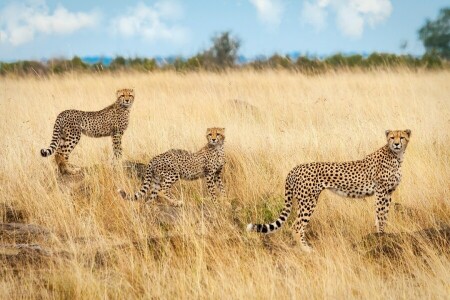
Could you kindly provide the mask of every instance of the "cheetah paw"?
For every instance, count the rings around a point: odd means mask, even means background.
[[[172,203],[172,206],[177,207],[182,207],[184,204],[181,200],[180,201],[176,201]]]
[[[304,252],[308,253],[312,253],[313,252],[313,248],[307,245],[302,245],[301,248]]]
[[[81,173],[81,168],[75,168],[65,171],[68,173],[66,174],[72,175],[76,175],[80,173]]]

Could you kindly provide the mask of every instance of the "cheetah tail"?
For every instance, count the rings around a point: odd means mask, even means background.
[[[50,145],[50,147],[46,149],[41,149],[40,154],[41,152],[41,156],[46,157],[47,157],[53,154],[57,148],[59,144],[61,133],[60,120],[58,115],[58,118],[56,119],[53,131],[52,139]]]
[[[147,169],[143,184],[140,190],[136,192],[132,195],[127,194],[124,190],[120,189],[116,190],[124,200],[138,201],[136,200],[138,200],[146,195],[151,184],[153,176],[153,173],[151,168],[150,165]],[[156,194],[152,192],[152,199],[156,198]]]
[[[248,224],[246,230],[249,231],[254,231],[262,233],[271,233],[279,229],[287,219],[290,214],[292,206],[292,193],[291,189],[286,186],[285,197],[285,206],[277,220],[271,223],[263,224],[251,224],[253,223]]]

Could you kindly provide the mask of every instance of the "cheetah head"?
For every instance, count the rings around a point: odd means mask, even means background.
[[[386,130],[386,135],[389,148],[395,153],[399,153],[402,152],[406,149],[408,143],[411,135],[411,130],[407,129],[405,130]]]
[[[134,90],[132,89],[119,89],[121,90],[117,90],[117,99],[116,103],[123,107],[128,108],[132,106],[134,99]]]
[[[206,137],[208,141],[208,144],[214,146],[218,145],[222,145],[224,141],[225,137],[224,132],[225,132],[225,128],[219,128],[215,127],[213,128],[208,128],[207,130]]]

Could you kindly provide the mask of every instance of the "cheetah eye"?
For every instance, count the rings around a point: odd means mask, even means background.
[[[394,137],[390,137],[391,140],[394,140]]]
[[[403,140],[406,138],[402,137],[399,139]]]

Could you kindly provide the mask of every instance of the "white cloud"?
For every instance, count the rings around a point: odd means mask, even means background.
[[[366,25],[373,27],[387,19],[392,14],[392,7],[391,0],[310,0],[304,2],[303,9],[301,14],[302,22],[312,25],[317,29],[321,29],[325,27],[327,23],[327,16],[331,13],[336,14],[336,23],[338,27],[344,35],[355,38],[361,37],[364,31]]]
[[[313,3],[306,1],[304,2],[303,3],[303,8],[301,14],[301,21],[306,24],[312,25],[314,27],[318,30],[319,30],[323,29],[326,25],[326,20],[328,16],[328,12],[324,9],[324,4],[318,3]]]
[[[61,35],[70,34],[80,29],[94,26],[99,16],[94,12],[87,13],[83,12],[71,12],[62,6],[58,6],[52,13],[44,1],[32,1],[25,3],[13,3],[0,10],[0,43],[9,43],[15,46],[27,43],[33,40],[36,35],[41,34],[57,34]]]
[[[1,30],[0,31],[0,44],[3,43],[5,43],[7,40],[7,35],[5,31]]]
[[[337,11],[336,21],[339,29],[346,35],[350,37],[361,37],[364,29],[364,17],[360,14],[354,9],[350,9],[347,7],[339,7]]]
[[[142,2],[133,7],[128,7],[127,13],[116,18],[112,22],[112,26],[116,34],[130,37],[135,36],[139,36],[145,39],[152,40],[161,39],[179,42],[184,40],[187,34],[187,30],[176,25],[169,25],[183,16],[183,11],[181,6],[174,2],[166,2],[157,2],[152,6],[148,6]]]
[[[284,11],[284,7],[281,0],[248,0],[256,7],[260,20],[269,25],[273,26],[277,26],[280,24],[283,11]]]

